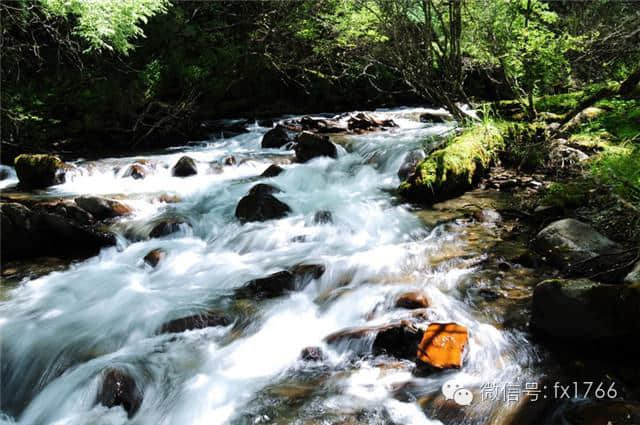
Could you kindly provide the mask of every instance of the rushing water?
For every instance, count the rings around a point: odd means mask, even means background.
[[[113,223],[118,235],[118,246],[102,250],[98,256],[17,286],[9,292],[0,307],[2,346],[2,406],[6,423],[35,424],[263,424],[314,424],[355,423],[438,424],[420,401],[432,394],[437,402],[442,384],[455,377],[474,391],[478,401],[463,410],[456,423],[485,423],[501,403],[479,400],[479,384],[521,382],[529,375],[532,352],[519,332],[501,330],[484,321],[482,313],[464,299],[461,283],[476,271],[476,262],[454,259],[434,264],[431,259],[448,246],[460,244],[461,225],[428,227],[391,193],[399,182],[396,173],[408,152],[453,130],[450,125],[426,125],[415,120],[419,110],[403,109],[380,112],[400,125],[392,130],[342,138],[338,159],[318,158],[304,164],[284,164],[285,172],[274,178],[256,179],[271,164],[290,157],[291,151],[259,148],[265,128],[254,126],[246,134],[138,157],[75,162],[77,168],[65,184],[50,188],[46,196],[59,197],[93,194],[117,197],[132,206],[136,212]],[[419,377],[411,375],[409,363],[369,356],[371,340],[333,347],[322,342],[327,335],[348,327],[386,323],[410,314],[393,306],[395,295],[415,288],[425,291],[433,302],[428,315],[431,321],[456,321],[470,329],[469,352],[462,370]],[[302,291],[265,301],[239,299],[233,291],[248,281],[301,263],[325,265],[326,272]],[[127,370],[144,390],[143,405],[131,419],[121,407],[108,409],[95,403],[103,369],[116,366]],[[294,211],[284,219],[242,224],[233,217],[236,204],[258,180],[283,189],[277,196]],[[234,324],[168,335],[155,333],[164,322],[212,308],[222,310],[236,320]],[[165,216],[182,216],[192,227],[160,239],[144,239],[154,222]],[[198,175],[186,178],[171,177],[170,167],[185,153],[198,161]],[[149,160],[150,174],[142,180],[121,177],[127,165],[141,158]],[[154,270],[143,264],[142,257],[153,248],[164,248],[169,256]],[[324,362],[303,362],[299,353],[306,346],[321,346],[328,355]],[[331,211],[333,223],[314,224],[313,215],[320,210]],[[231,154],[240,163],[217,172],[215,165]],[[180,201],[170,204],[157,200],[163,194],[176,195]],[[399,396],[398,388],[411,388],[410,395]],[[13,173],[4,186],[15,181]]]

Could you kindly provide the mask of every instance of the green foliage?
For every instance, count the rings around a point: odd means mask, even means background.
[[[496,0],[484,1],[469,2],[469,18],[466,24],[471,27],[465,34],[464,50],[477,62],[486,66],[498,66],[502,68],[509,84],[517,96],[522,98],[541,93],[556,86],[566,84],[570,69],[566,56],[568,51],[577,47],[578,38],[573,37],[557,28],[558,15],[550,11],[548,5],[539,0]]]
[[[637,145],[632,147],[628,147],[623,150],[613,151],[606,151],[597,158],[592,164],[592,173],[603,183],[612,187],[614,191],[624,198],[640,206],[640,149]]]
[[[504,122],[500,124],[500,128],[505,140],[505,146],[501,154],[502,162],[507,165],[515,167],[524,171],[530,172],[535,170],[543,164],[548,155],[548,146],[544,123]]]
[[[166,12],[170,0],[40,0],[45,11],[52,15],[64,17],[72,17],[76,20],[74,32],[89,43],[89,50],[114,50],[121,53],[128,53],[133,47],[130,40],[144,35],[141,25],[147,23],[149,18],[157,14]]]
[[[545,189],[541,199],[543,205],[564,208],[575,208],[585,204],[589,191],[594,186],[586,181],[575,181],[577,182],[563,183],[552,183],[549,187]]]

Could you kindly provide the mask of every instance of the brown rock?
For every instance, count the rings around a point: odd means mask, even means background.
[[[130,418],[136,413],[142,403],[143,397],[142,392],[131,375],[124,371],[119,369],[107,369],[103,374],[103,381],[98,395],[97,402],[109,408],[117,406],[122,406]]]
[[[432,323],[425,332],[419,344],[417,353],[418,359],[418,363],[426,364],[438,369],[455,368],[462,367],[464,350],[468,342],[468,332],[465,326],[454,323]]]
[[[165,236],[179,231],[181,225],[186,224],[184,221],[175,219],[169,219],[160,222],[154,226],[149,235],[149,237],[154,238]]]
[[[416,309],[425,308],[429,307],[430,303],[428,299],[424,293],[412,291],[402,294],[397,298],[396,303],[396,307],[408,309]]]
[[[137,162],[130,165],[127,169],[123,175],[123,177],[130,177],[136,180],[145,178],[147,174],[147,168],[142,164]]]
[[[104,219],[117,217],[130,214],[133,210],[128,206],[121,202],[101,197],[90,196],[88,197],[81,197],[75,198],[75,203],[84,210],[90,213],[96,218],[100,220]]]
[[[198,174],[197,173],[197,166],[195,162],[191,157],[187,156],[183,156],[175,164],[172,169],[172,176],[179,177],[186,177]]]
[[[154,268],[165,258],[167,254],[166,251],[160,248],[158,248],[149,252],[144,258],[144,262]]]
[[[220,312],[209,311],[204,313],[176,319],[166,323],[160,328],[159,333],[179,333],[195,329],[203,329],[208,327],[221,326],[226,326],[230,324],[230,320]]]

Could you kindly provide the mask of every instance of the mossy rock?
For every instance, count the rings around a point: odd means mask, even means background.
[[[22,186],[29,189],[44,188],[65,182],[65,173],[71,167],[56,156],[45,154],[22,154],[15,158],[14,164],[19,181]]]
[[[494,124],[482,124],[470,128],[451,140],[446,147],[435,151],[417,165],[415,172],[405,181],[401,184],[398,190],[401,196],[413,202],[431,204],[454,197],[474,187],[482,175],[490,166],[497,156],[498,151],[504,148],[504,141],[500,131]]]

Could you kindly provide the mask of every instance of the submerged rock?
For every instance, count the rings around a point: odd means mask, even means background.
[[[638,290],[628,289],[621,285],[613,285],[597,283],[587,279],[566,280],[560,279],[554,279],[541,282],[534,288],[531,324],[532,329],[541,334],[564,341],[579,341],[612,340],[631,333],[637,325],[637,315],[640,311],[640,303],[638,303]]]
[[[219,312],[209,311],[204,313],[176,319],[169,321],[162,326],[159,331],[161,333],[179,333],[195,329],[203,329],[209,327],[224,326],[228,326],[231,322],[225,315]]]
[[[295,138],[296,144],[295,148],[296,160],[303,163],[317,157],[325,156],[333,158],[337,158],[337,149],[328,136],[315,134],[307,131],[304,131]]]
[[[143,260],[147,264],[154,268],[166,257],[167,253],[166,251],[160,248],[158,248],[153,250],[146,254]]]
[[[290,207],[276,198],[271,193],[279,192],[280,190],[273,186],[264,184],[258,184],[251,189],[249,193],[239,201],[235,211],[235,215],[241,222],[264,221],[274,219],[283,218],[291,212]]]
[[[132,213],[132,209],[126,205],[118,201],[113,200],[100,197],[89,196],[87,197],[79,197],[74,200],[77,205],[84,210],[92,214],[95,218],[100,220],[104,219],[118,217]]]
[[[271,164],[261,175],[261,177],[273,177],[277,176],[283,172],[285,172],[283,168],[275,164]]]
[[[197,166],[195,162],[191,157],[187,156],[183,156],[175,164],[172,169],[172,176],[179,177],[186,177],[197,174]]]
[[[150,238],[156,238],[165,236],[179,231],[183,225],[189,225],[182,220],[176,219],[168,219],[160,222],[153,227],[149,235]]]
[[[283,126],[277,125],[276,127],[266,132],[262,139],[261,146],[263,148],[279,148],[285,145],[291,141],[287,131]]]
[[[15,170],[21,186],[30,189],[37,189],[65,183],[65,173],[71,167],[66,164],[57,156],[45,154],[23,154],[16,157],[14,161]]]
[[[109,408],[117,406],[121,406],[127,413],[130,419],[138,410],[143,400],[143,394],[132,376],[120,369],[111,368],[103,372],[102,384],[97,397],[97,402]]]
[[[237,164],[237,159],[234,157],[236,156],[226,156],[222,161],[223,164],[227,166],[232,166]]]
[[[313,222],[316,224],[325,224],[332,223],[333,221],[333,217],[331,212],[330,211],[320,210],[322,211],[317,211],[314,215]]]
[[[430,303],[427,297],[424,293],[412,291],[404,293],[399,296],[396,301],[396,307],[408,309],[418,309],[425,308],[429,307]]]
[[[426,365],[438,369],[458,368],[462,367],[464,352],[468,342],[468,332],[465,326],[454,323],[431,323],[424,333],[418,347],[417,359],[418,365]]]
[[[621,249],[619,245],[604,236],[587,224],[571,218],[567,218],[551,223],[537,234],[533,242],[534,248],[550,263],[566,271],[576,264],[595,258],[602,254],[610,254]]]

